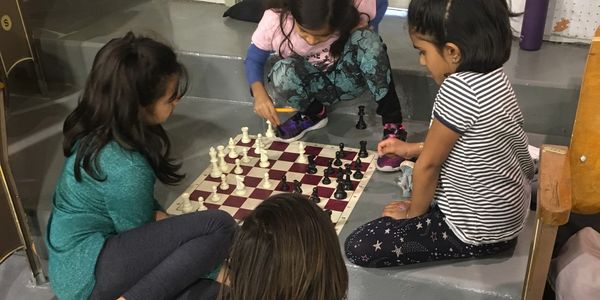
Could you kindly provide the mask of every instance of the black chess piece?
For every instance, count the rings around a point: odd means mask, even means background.
[[[325,209],[324,211],[330,218],[332,215],[332,210],[330,209]]]
[[[344,173],[347,174],[352,174],[351,166],[352,168],[351,164],[345,164],[345,169]]]
[[[336,175],[337,181],[335,182],[339,182],[342,181],[345,173],[344,174],[344,170],[340,167],[338,167]]]
[[[284,174],[281,178],[281,181],[279,186],[279,190],[282,191],[289,191],[289,186],[287,182],[286,176]]]
[[[339,143],[339,147],[340,157],[341,158],[345,157],[346,153],[345,154],[344,147],[345,147],[344,143]]]
[[[343,181],[344,190],[353,190],[353,186],[349,172],[345,174],[345,179]]]
[[[293,188],[293,192],[297,194],[302,194],[303,190],[302,192],[301,186],[302,184],[298,180],[294,180],[293,182],[294,186]]]
[[[314,155],[310,155],[308,156],[308,160],[307,173],[310,174],[315,174],[317,173],[317,169],[315,161],[315,157]]]
[[[366,148],[367,142],[365,141],[360,141],[360,149],[358,154],[359,158],[365,158],[369,155]]]
[[[341,166],[342,164],[342,162],[340,158],[342,157],[340,151],[336,151],[335,159],[333,163],[333,165],[337,166]]]
[[[333,159],[330,159],[328,163],[328,165],[325,171],[327,175],[333,175],[334,171],[332,164],[333,166]]]
[[[318,187],[315,186],[309,198],[312,202],[316,204],[320,202],[320,199],[318,195]]]
[[[324,177],[321,182],[322,182],[322,183],[327,185],[331,183],[331,178],[330,180],[329,175],[325,169],[324,173]]]
[[[362,169],[362,164],[360,160],[361,159],[357,159],[356,163],[355,164],[355,171],[353,175],[353,178],[358,179],[362,179],[364,176],[361,169]]]
[[[367,125],[364,119],[365,111],[364,113],[365,106],[363,105],[361,105],[357,107],[359,108],[358,114],[359,118],[357,123],[356,125],[356,129],[362,130],[367,128]]]
[[[334,193],[334,198],[337,199],[345,199],[347,196],[347,194],[344,189],[343,184],[342,182],[339,182]]]
[[[355,168],[360,169],[362,169],[362,162],[360,158],[361,157],[358,157],[355,162]]]

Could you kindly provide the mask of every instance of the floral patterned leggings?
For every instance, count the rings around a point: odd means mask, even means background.
[[[391,69],[386,47],[378,34],[368,29],[361,29],[353,32],[345,46],[342,54],[328,70],[323,72],[299,55],[283,58],[273,54],[266,63],[264,81],[267,92],[276,103],[276,105],[290,106],[304,112],[314,100],[318,101],[327,107],[341,100],[352,100],[367,90],[371,93],[378,104],[377,113],[383,117],[383,123],[402,123],[401,107],[394,86]]]
[[[434,205],[429,212],[421,216],[405,220],[395,220],[389,217],[379,218],[357,228],[345,241],[345,254],[351,262],[358,265],[368,267],[384,267],[404,265],[423,262],[492,255],[513,248],[516,244],[517,239],[492,244],[476,245],[467,244],[458,239],[445,222],[445,217],[438,207]]]

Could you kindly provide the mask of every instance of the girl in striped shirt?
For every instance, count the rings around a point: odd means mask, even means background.
[[[512,39],[509,17],[513,16],[505,0],[411,0],[408,16],[410,36],[414,46],[419,52],[420,63],[427,67],[433,78],[441,86],[434,103],[430,128],[424,143],[408,143],[398,140],[384,140],[377,146],[380,154],[392,153],[408,158],[417,158],[413,171],[413,191],[411,201],[394,201],[383,209],[383,216],[356,229],[346,240],[345,251],[349,260],[361,266],[382,267],[456,258],[477,257],[494,254],[513,247],[525,221],[529,209],[530,183],[534,173],[533,163],[528,152],[528,140],[523,128],[523,119],[514,92],[502,66],[509,59]]]

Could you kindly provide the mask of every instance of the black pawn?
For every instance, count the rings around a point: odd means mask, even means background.
[[[361,164],[360,159],[357,159],[356,163],[355,164],[355,171],[353,175],[353,178],[357,179],[361,179],[363,178],[363,174],[361,170]]]
[[[287,182],[286,176],[284,174],[281,179],[280,186],[280,191],[287,191],[289,190],[289,186]]]
[[[345,157],[346,153],[345,154],[344,147],[345,147],[344,143],[339,143],[339,147],[340,157],[341,158]]]
[[[358,115],[359,117],[357,124],[356,125],[356,129],[358,129],[362,130],[367,128],[367,124],[364,120],[365,111],[364,113],[365,106],[361,105],[358,107],[359,109]]]
[[[340,167],[338,167],[336,175],[337,181],[338,182],[342,181],[344,176],[344,170]]]
[[[338,183],[338,184],[334,193],[334,198],[339,199],[344,199],[347,197],[347,193],[345,191],[343,187],[343,183],[342,182]]]
[[[345,190],[353,190],[353,186],[350,175],[349,173],[346,173],[345,179],[343,181],[343,185]]]
[[[327,167],[325,171],[327,175],[333,175],[334,171],[332,164],[333,166],[333,159],[330,159]]]
[[[361,158],[365,158],[369,155],[366,148],[367,142],[365,141],[360,141],[360,149],[358,155]]]
[[[316,204],[320,202],[320,199],[318,195],[318,187],[314,187],[312,192],[309,198],[312,202]]]
[[[351,166],[352,168],[351,164],[347,164],[345,165],[345,169],[344,173],[346,174],[350,174],[351,175],[352,173]]]
[[[322,183],[327,185],[331,183],[331,180],[330,180],[328,172],[325,169],[324,174],[324,178],[322,179]]]
[[[325,209],[324,211],[330,218],[332,215],[332,210],[328,209]]]
[[[302,192],[301,185],[302,185],[298,180],[294,180],[293,182],[294,184],[294,188],[293,192],[297,194],[302,194]]]
[[[337,166],[341,166],[342,164],[342,162],[340,158],[341,158],[341,154],[340,151],[336,151],[335,161],[334,159],[333,165]]]
[[[307,173],[310,174],[315,174],[317,173],[317,169],[315,161],[315,157],[314,155],[310,155],[308,156],[308,160]]]

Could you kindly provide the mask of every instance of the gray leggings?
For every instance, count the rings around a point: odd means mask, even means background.
[[[116,299],[123,295],[127,300],[144,299],[215,299],[219,290],[219,284],[204,277],[223,262],[228,253],[234,231],[237,226],[234,220],[228,213],[218,210],[210,210],[173,217],[136,228],[108,238],[99,256],[95,269],[96,283],[89,299]]]

